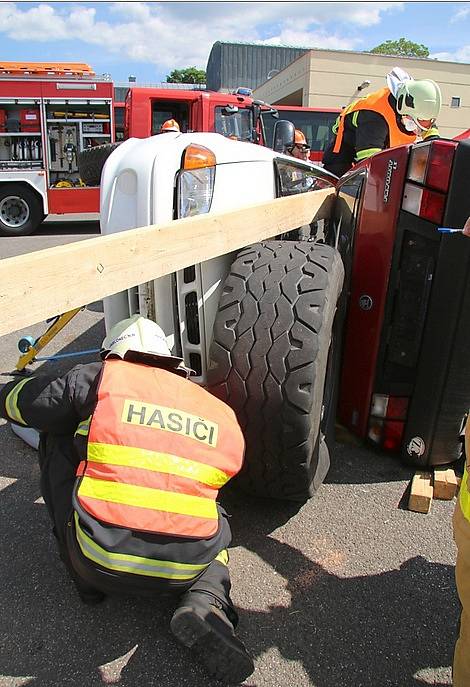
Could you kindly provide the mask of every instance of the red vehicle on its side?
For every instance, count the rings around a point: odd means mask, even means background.
[[[114,141],[113,102],[113,83],[104,77],[97,77],[88,65],[71,63],[0,63],[0,236],[19,236],[33,233],[48,214],[99,213],[99,188],[85,187],[79,180],[77,156],[83,149]]]
[[[349,280],[348,307],[344,331],[343,356],[338,414],[339,420],[353,432],[383,449],[399,452],[406,461],[420,467],[447,464],[458,459],[460,420],[470,407],[470,371],[468,343],[470,339],[470,240],[457,233],[439,233],[439,227],[461,229],[470,214],[468,182],[470,175],[470,140],[441,140],[383,150],[344,175],[338,183],[332,228],[337,231]]]

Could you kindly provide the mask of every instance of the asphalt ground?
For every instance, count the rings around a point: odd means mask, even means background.
[[[228,491],[221,499],[232,516],[233,541],[229,552],[234,601],[240,613],[239,634],[255,658],[256,668],[245,687],[409,687],[419,685],[451,685],[451,665],[459,612],[454,580],[455,548],[452,540],[451,519],[455,502],[434,501],[429,515],[406,511],[407,491],[413,472],[395,459],[372,451],[347,436],[333,446],[331,471],[317,494],[304,506],[261,501]],[[83,607],[57,556],[45,506],[40,496],[37,454],[12,433],[10,427],[0,419],[0,687],[97,687],[106,683],[128,687],[209,687],[221,684],[210,679],[187,650],[176,644],[168,630],[174,603],[130,598],[107,599],[100,607]],[[44,355],[99,347],[104,334],[101,302],[83,309],[44,351]],[[8,380],[18,358],[17,341],[25,332],[36,336],[45,329],[45,323],[0,338],[0,383]],[[45,245],[88,237],[84,228],[83,233],[41,234],[5,247],[5,239],[0,239],[0,256],[36,249]],[[95,358],[91,357],[33,364],[32,370],[60,375],[75,364]]]

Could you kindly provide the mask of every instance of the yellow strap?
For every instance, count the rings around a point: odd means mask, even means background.
[[[18,407],[18,397],[20,392],[26,383],[33,378],[27,378],[16,384],[13,388],[8,394],[5,401],[5,405],[6,411],[10,419],[18,424],[27,425],[22,416]]]
[[[460,505],[462,511],[465,518],[470,522],[470,493],[468,489],[468,472],[466,468],[465,468],[460,487],[459,495]]]
[[[190,580],[200,574],[210,564],[190,564],[147,558],[129,554],[124,554],[111,552],[101,547],[88,536],[80,526],[78,515],[74,513],[77,540],[83,555],[102,566],[116,571],[169,579]]]
[[[89,428],[91,420],[91,414],[87,419],[82,421],[78,426],[76,431],[75,432],[75,436],[80,435],[87,436],[89,432]]]
[[[381,151],[383,149],[379,148],[372,148],[368,149],[365,149],[357,152],[355,159],[358,162],[368,158],[374,154]]]
[[[178,493],[174,493],[158,489],[114,482],[84,476],[80,483],[78,493],[79,497],[87,497],[114,503],[160,511],[217,520],[218,516],[216,504],[213,499]]]
[[[215,488],[220,488],[229,480],[229,476],[221,470],[212,466],[175,455],[139,448],[90,442],[88,446],[87,461],[96,463],[117,465],[148,470],[156,472],[175,475],[191,479]]]
[[[228,551],[225,549],[219,553],[214,560],[218,561],[224,565],[228,565],[229,560],[229,556]]]
[[[351,122],[352,120],[352,126],[356,127],[356,129],[358,125],[357,122],[359,114],[359,110],[357,110],[353,112]]]

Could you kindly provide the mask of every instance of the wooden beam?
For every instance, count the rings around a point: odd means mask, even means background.
[[[154,225],[111,234],[6,259],[0,261],[0,335],[15,331],[77,307],[83,306],[115,293],[206,260],[234,251],[261,240],[267,239],[318,219],[329,217],[335,189],[323,189],[317,191],[286,197],[224,213],[212,213],[170,222],[164,225]]]
[[[456,494],[458,485],[456,474],[454,469],[450,468],[435,468],[434,473],[434,499],[452,500]]]
[[[430,509],[433,497],[432,472],[417,471],[412,480],[409,500],[408,505],[409,510],[422,513],[428,513]]]

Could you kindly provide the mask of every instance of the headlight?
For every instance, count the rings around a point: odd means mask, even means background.
[[[213,193],[215,177],[215,167],[207,167],[207,168],[187,170],[180,173],[178,180],[177,194],[178,202],[178,218],[188,217],[209,212],[211,205]]]

